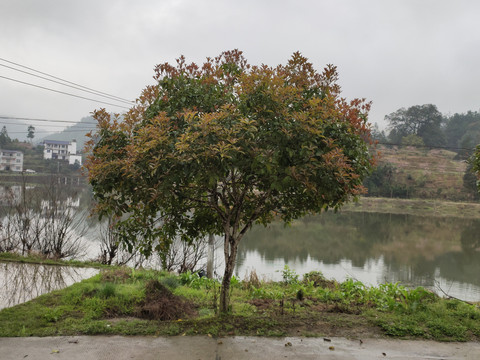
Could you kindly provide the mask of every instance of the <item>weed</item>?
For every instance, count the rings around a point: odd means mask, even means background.
[[[95,297],[91,297],[93,298],[87,298],[83,300],[83,304],[82,308],[83,308],[85,314],[85,318],[90,319],[100,319],[102,316],[104,312],[105,305],[105,301],[102,299]]]
[[[163,331],[164,334],[171,336],[175,336],[180,334],[182,330],[178,324],[174,323],[168,325]]]
[[[253,287],[256,288],[260,288],[261,284],[260,280],[259,279],[255,270],[251,270],[249,274],[246,274],[243,284],[244,289],[249,289]]]
[[[298,283],[299,279],[298,273],[297,275],[296,272],[287,265],[285,265],[283,270],[282,271],[282,276],[284,283],[289,285]]]
[[[318,271],[312,271],[303,275],[303,283],[306,285],[311,285],[314,287],[327,287],[331,281],[326,280],[322,272]]]
[[[167,287],[171,290],[175,290],[179,285],[180,287],[180,282],[178,278],[178,277],[170,275],[171,276],[167,276],[160,279],[160,281],[163,285]]]
[[[115,296],[116,290],[116,286],[114,283],[108,282],[104,284],[103,284],[96,294],[99,298],[106,299]]]
[[[286,336],[286,332],[283,330],[270,330],[266,332],[266,336],[273,337],[282,337]]]
[[[63,314],[63,311],[59,308],[54,308],[52,309],[48,309],[46,313],[44,315],[45,320],[48,322],[56,322],[60,319]]]
[[[443,319],[435,319],[427,322],[426,324],[432,336],[437,339],[444,340],[450,338],[457,341],[465,341],[467,328],[465,326],[453,324],[447,322]]]

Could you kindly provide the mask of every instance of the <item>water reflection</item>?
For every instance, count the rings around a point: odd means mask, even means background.
[[[40,295],[56,290],[64,288],[98,273],[98,269],[86,268],[79,268],[63,266],[56,266],[18,263],[0,262],[0,287],[2,290],[0,294],[0,309],[16,305],[30,300]]]
[[[255,268],[258,274],[265,274],[277,280],[282,276],[279,272],[286,263],[300,274],[313,270],[321,270],[328,277],[342,280],[347,277],[353,277],[369,284],[374,285],[387,281],[399,282],[412,286],[425,286],[440,291],[439,287],[453,296],[468,300],[480,301],[480,238],[480,221],[475,219],[445,218],[436,218],[406,215],[367,213],[344,213],[335,214],[329,213],[305,218],[295,222],[289,228],[277,222],[266,228],[259,226],[253,228],[243,241],[238,258],[238,272],[241,277],[247,269]]]

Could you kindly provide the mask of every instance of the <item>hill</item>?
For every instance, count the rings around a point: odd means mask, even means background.
[[[467,169],[467,163],[463,160],[458,160],[455,152],[442,149],[432,149],[418,148],[409,146],[405,147],[392,146],[390,147],[382,146],[378,148],[380,155],[377,169],[365,183],[371,196],[406,198],[438,199],[456,201],[470,201],[474,199],[474,190],[465,188],[463,178]]]
[[[77,142],[77,151],[82,151],[84,147],[85,143],[88,139],[85,135],[96,128],[96,122],[92,117],[88,116],[81,119],[79,123],[68,127],[63,130],[63,131],[47,135],[37,140],[40,143],[45,140],[49,140],[72,141],[74,138]]]

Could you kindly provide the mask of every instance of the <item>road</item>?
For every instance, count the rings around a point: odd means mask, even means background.
[[[139,359],[143,360],[164,359],[170,360],[185,359],[201,360],[290,359],[333,359],[337,360],[350,359],[361,360],[384,359],[480,359],[480,343],[441,343],[430,341],[421,341],[378,339],[352,340],[341,338],[278,338],[244,337],[212,338],[205,336],[189,337],[185,336],[167,337],[84,336],[60,337],[0,338],[0,359],[4,360],[25,359],[85,360],[89,359],[110,360]]]

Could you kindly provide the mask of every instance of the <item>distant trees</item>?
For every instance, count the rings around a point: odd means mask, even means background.
[[[457,151],[460,158],[465,159],[472,155],[473,152],[476,145],[480,143],[480,113],[470,111],[461,115],[457,113],[447,119],[445,129],[444,131],[446,136],[447,146]]]
[[[443,147],[453,151],[457,152],[459,159],[468,159],[473,153],[475,146],[480,143],[480,113],[475,111],[469,111],[466,113],[456,113],[451,116],[445,116],[441,114],[435,105],[430,104],[410,106],[408,109],[402,108],[384,117],[388,124],[388,135],[378,129],[378,127],[373,127],[372,132],[372,137],[382,143],[408,146]]]
[[[389,139],[392,143],[401,144],[404,138],[413,135],[418,136],[422,140],[424,145],[429,146],[444,146],[446,142],[442,127],[444,120],[443,116],[435,105],[429,104],[423,105],[416,105],[407,109],[402,108],[390,114],[385,116],[390,128]],[[419,141],[415,141],[416,146]],[[410,141],[415,138],[410,138]]]

